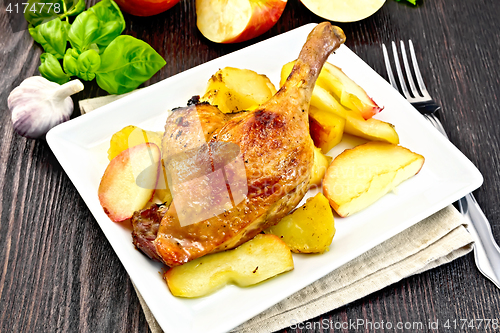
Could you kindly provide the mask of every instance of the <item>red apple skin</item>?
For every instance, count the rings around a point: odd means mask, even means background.
[[[142,209],[147,202],[154,196],[155,188],[157,184],[161,168],[161,153],[159,147],[155,144],[149,142],[134,146],[123,151],[112,160],[108,165],[101,180],[98,190],[98,195],[99,201],[104,211],[113,222],[121,222],[130,218],[136,210]],[[128,168],[132,159],[139,157],[143,157],[146,153],[148,161],[153,155],[157,160],[156,177],[151,184],[152,190],[147,189],[139,195],[122,201],[121,190],[136,186],[136,180],[128,178],[128,173],[123,174],[123,170]]]
[[[155,15],[163,12],[169,9],[179,2],[181,0],[115,0],[122,10],[132,15],[145,17]]]
[[[360,110],[360,112],[365,120],[369,119],[370,118],[378,113],[382,111],[383,108],[379,107],[372,98],[369,97],[369,98],[375,106],[369,109],[366,109]]]
[[[285,8],[287,1],[285,0],[250,0],[252,8],[252,15],[250,20],[245,29],[241,33],[230,40],[224,41],[221,43],[234,43],[243,42],[254,38],[266,32],[273,27],[281,16]]]

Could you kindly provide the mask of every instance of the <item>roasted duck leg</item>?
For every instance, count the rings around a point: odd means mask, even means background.
[[[182,181],[199,177],[212,172],[211,157],[202,155],[207,151],[207,144],[226,122],[239,114],[224,114],[218,108],[207,103],[189,103],[187,107],[176,108],[168,118],[165,126],[167,133],[163,142],[163,152],[164,160],[168,162],[167,167],[176,171],[174,175]],[[168,206],[162,205],[154,205],[148,208],[135,212],[131,220],[133,228],[132,236],[134,245],[151,259],[162,262],[162,260],[158,255],[154,244],[162,218],[168,210]]]
[[[168,120],[162,147],[174,199],[173,203],[163,217],[154,244],[157,253],[164,263],[170,266],[176,266],[210,253],[233,248],[252,238],[266,228],[275,224],[298,204],[306,193],[313,163],[313,143],[309,135],[308,120],[308,111],[311,94],[320,71],[328,56],[344,42],[345,37],[341,29],[327,22],[317,25],[309,35],[289,78],[280,90],[271,99],[256,110],[237,115],[226,121],[220,128],[212,131],[210,140],[205,143],[198,139],[199,145],[194,144],[192,139],[187,140],[187,144],[180,141],[179,122],[174,126]],[[224,186],[206,185],[211,182],[220,183],[220,178],[209,178],[217,172],[223,175]],[[194,222],[198,217],[197,212],[202,215],[209,210],[209,216],[201,221]]]

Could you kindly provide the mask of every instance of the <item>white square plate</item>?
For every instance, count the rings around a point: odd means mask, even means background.
[[[52,129],[46,137],[50,147],[88,206],[127,271],[165,332],[223,332],[235,327],[356,257],[455,201],[482,185],[482,176],[472,163],[454,146],[441,135],[400,95],[381,77],[344,45],[329,58],[330,62],[342,68],[348,76],[361,85],[384,110],[375,117],[394,124],[400,136],[401,145],[424,156],[426,160],[420,173],[399,186],[397,193],[389,193],[370,207],[347,218],[336,218],[337,231],[329,252],[321,255],[294,255],[295,269],[256,286],[247,288],[228,286],[209,296],[197,299],[185,299],[172,296],[160,273],[162,266],[151,261],[133,247],[130,230],[109,220],[99,203],[97,193],[99,182],[108,163],[107,152],[111,135],[127,125],[136,125],[148,130],[162,130],[170,108],[184,106],[191,96],[203,93],[209,78],[220,68],[227,66],[251,69],[268,76],[277,87],[282,65],[296,58],[308,34],[315,25],[310,24],[206,63],[169,78]],[[354,146],[352,139],[346,139],[329,154],[335,156],[345,148]]]

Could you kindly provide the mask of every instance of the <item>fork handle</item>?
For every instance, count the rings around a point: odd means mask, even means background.
[[[432,114],[440,110],[441,108],[440,106],[435,103],[431,102],[416,102],[411,104],[423,114]]]
[[[459,209],[469,223],[468,229],[475,240],[474,245],[475,249],[474,253],[475,257],[476,265],[481,272],[488,278],[500,289],[500,249],[493,237],[491,227],[487,219],[472,194],[469,194],[458,201]]]

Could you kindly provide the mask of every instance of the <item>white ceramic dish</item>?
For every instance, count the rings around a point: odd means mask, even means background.
[[[252,69],[268,76],[278,87],[280,70],[283,64],[296,58],[307,36],[315,24],[310,24],[193,68],[56,127],[49,132],[47,140],[55,155],[90,209],[119,258],[161,326],[167,332],[222,332],[230,330],[349,261],[458,199],[481,185],[483,176],[459,150],[446,140],[401,96],[381,77],[344,45],[329,60],[362,86],[384,110],[376,117],[393,123],[400,135],[401,145],[423,155],[426,161],[420,173],[398,187],[398,194],[390,193],[370,207],[350,217],[336,219],[337,231],[329,252],[321,255],[294,255],[295,270],[250,288],[227,287],[209,296],[197,299],[185,299],[173,297],[162,279],[160,265],[149,260],[133,247],[129,230],[118,224],[110,221],[99,204],[97,193],[99,182],[108,163],[107,151],[111,134],[130,124],[153,130],[162,130],[169,110],[174,107],[183,106],[192,95],[202,94],[210,76],[220,68],[229,66]],[[329,153],[333,156],[353,145],[352,140],[345,140]]]

